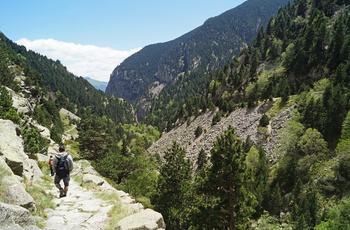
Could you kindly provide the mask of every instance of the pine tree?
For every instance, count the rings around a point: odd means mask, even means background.
[[[7,112],[9,111],[12,106],[12,99],[9,93],[6,89],[5,87],[0,87],[0,117],[4,117]]]
[[[242,141],[234,134],[234,129],[230,126],[216,141],[212,150],[211,151],[211,167],[209,168],[207,177],[204,183],[204,193],[207,197],[207,202],[205,207],[203,207],[202,219],[207,221],[203,227],[207,229],[235,229],[244,228],[255,207],[257,204],[255,197],[248,189],[245,171],[245,154],[242,150]]]
[[[191,196],[192,168],[190,161],[185,158],[186,154],[185,150],[178,143],[174,142],[173,144],[164,155],[165,162],[160,169],[160,174],[157,182],[155,194],[151,197],[151,201],[154,206],[154,209],[160,212],[163,216],[168,229],[172,230],[179,229],[188,229],[189,220],[187,216],[192,199]]]
[[[109,142],[109,136],[106,132],[107,128],[107,124],[99,117],[94,115],[82,120],[78,126],[79,136],[78,140],[79,144],[80,151],[82,156],[88,159],[96,160],[103,157],[106,152]]]

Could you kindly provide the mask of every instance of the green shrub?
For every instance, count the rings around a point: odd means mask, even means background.
[[[200,136],[203,132],[203,130],[201,126],[198,126],[195,131],[195,136],[196,138]]]
[[[259,126],[263,127],[267,127],[269,125],[270,119],[266,114],[263,114],[263,115],[260,120],[259,122]]]

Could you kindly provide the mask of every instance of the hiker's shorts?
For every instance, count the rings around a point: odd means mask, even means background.
[[[54,181],[55,184],[59,184],[62,179],[64,183],[64,186],[69,186],[70,176],[69,174],[67,177],[61,179],[57,174],[55,174]]]

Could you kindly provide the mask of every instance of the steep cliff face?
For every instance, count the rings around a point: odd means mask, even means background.
[[[261,27],[266,25],[271,16],[277,13],[278,9],[289,2],[289,0],[268,0],[264,1],[248,0],[243,4],[216,17],[208,19],[203,25],[184,35],[172,41],[147,46],[137,53],[133,55],[117,66],[111,75],[110,80],[106,89],[106,93],[132,102],[136,106],[138,118],[142,119],[147,112],[150,102],[152,99],[150,89],[154,82],[159,82],[164,85],[173,83],[179,75],[193,71],[210,71],[230,60],[239,53],[241,49],[251,42],[258,31]]]

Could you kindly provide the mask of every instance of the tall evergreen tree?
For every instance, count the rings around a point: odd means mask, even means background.
[[[12,106],[12,99],[9,93],[6,89],[5,87],[0,87],[0,117],[4,117],[7,112],[9,111]]]
[[[185,158],[186,154],[185,150],[178,143],[174,142],[172,146],[165,153],[164,158],[165,162],[160,169],[160,174],[157,182],[155,194],[151,197],[151,201],[154,206],[155,210],[159,211],[163,216],[168,229],[172,230],[181,229],[188,229],[189,220],[187,216],[191,202],[191,195],[192,173],[193,173],[192,166],[189,160]]]
[[[107,128],[107,124],[99,117],[94,115],[81,121],[78,126],[79,136],[78,140],[81,153],[82,156],[88,159],[96,160],[102,157],[106,152],[107,147],[109,143],[109,137],[106,132]]]
[[[246,155],[242,150],[242,142],[235,134],[234,129],[230,126],[216,141],[212,150],[211,151],[211,159],[210,161],[212,164],[208,171],[207,177],[204,183],[204,193],[207,197],[207,202],[202,210],[202,219],[208,221],[201,226],[206,229],[239,229],[247,227],[246,225],[257,203],[256,199],[252,193],[248,189],[245,171],[245,159]]]

